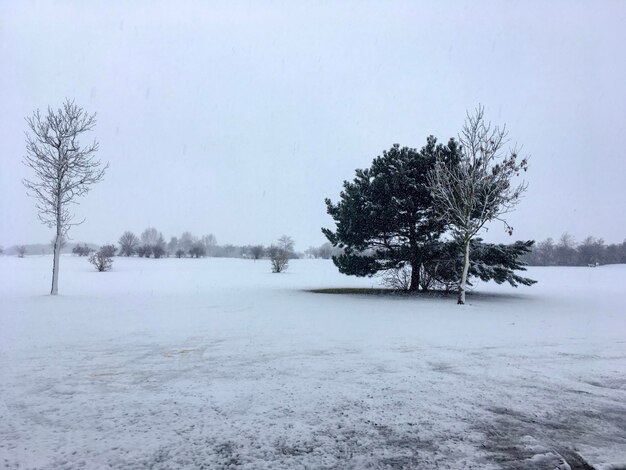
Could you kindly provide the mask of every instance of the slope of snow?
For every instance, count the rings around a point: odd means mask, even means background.
[[[329,260],[294,260],[285,274],[270,274],[269,262],[231,259],[115,259],[113,272],[96,273],[83,257],[62,256],[59,297],[47,296],[52,260],[46,256],[0,258],[0,467],[15,468],[490,468],[555,468],[566,463],[574,467],[580,456],[600,469],[626,463],[626,310],[623,306],[626,265],[591,268],[532,268],[528,273],[540,283],[516,289],[481,282],[465,307],[458,307],[452,298],[422,296],[331,295],[308,292],[311,288],[376,286],[377,280],[341,276]]]

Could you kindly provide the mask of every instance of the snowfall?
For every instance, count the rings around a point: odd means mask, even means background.
[[[0,467],[50,469],[151,468],[340,469],[584,468],[613,469],[626,467],[626,265],[574,268],[530,268],[528,272],[539,284],[518,288],[478,282],[464,307],[455,305],[454,297],[317,293],[310,290],[324,288],[378,287],[380,279],[341,276],[330,260],[295,260],[284,274],[271,274],[269,262],[237,259],[160,259],[116,258],[111,272],[97,273],[84,257],[62,256],[59,297],[48,296],[52,260],[50,256],[0,257]]]

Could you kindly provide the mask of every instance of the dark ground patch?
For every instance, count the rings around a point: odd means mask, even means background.
[[[423,291],[413,292],[388,288],[320,288],[316,289],[309,289],[305,291],[320,294],[351,295],[367,295],[382,296],[405,297],[432,298],[449,297],[456,295],[451,293],[447,293],[443,291]]]
[[[487,409],[493,414],[493,420],[476,426],[485,436],[484,449],[487,453],[489,461],[497,464],[506,470],[529,469],[554,469],[565,462],[574,470],[590,470],[594,469],[576,449],[580,445],[594,446],[594,442],[601,444],[610,441],[626,445],[626,433],[613,431],[626,429],[626,408],[617,406],[606,408],[598,412],[590,412],[562,409],[537,415],[530,415],[507,407],[492,407]]]

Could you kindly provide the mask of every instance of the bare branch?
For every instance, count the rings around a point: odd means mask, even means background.
[[[84,222],[73,222],[74,215],[69,209],[69,204],[78,204],[77,198],[86,195],[92,185],[102,180],[109,164],[103,165],[95,156],[99,148],[97,140],[82,147],[78,139],[81,135],[94,129],[96,122],[96,114],[89,114],[67,98],[60,109],[56,111],[49,107],[44,117],[37,109],[26,121],[29,130],[26,134],[26,153],[22,162],[33,171],[33,177],[22,181],[29,195],[35,198],[39,219],[45,224],[56,229],[55,258],[53,273],[53,284],[52,293],[56,294],[56,281],[58,270],[58,256],[60,249],[60,240],[65,237],[70,227]]]
[[[485,120],[483,107],[479,105],[473,114],[468,113],[459,137],[461,145],[461,158],[457,166],[438,161],[428,178],[430,190],[439,216],[448,224],[456,238],[463,243],[465,251],[464,274],[460,283],[459,304],[464,302],[461,298],[461,290],[464,294],[464,282],[469,262],[469,243],[488,221],[495,220],[503,221],[507,233],[512,234],[512,228],[503,217],[515,208],[528,186],[523,181],[516,186],[512,186],[513,179],[527,169],[528,159],[524,158],[518,161],[519,150],[514,146],[505,152],[505,148],[509,142],[506,126],[500,128]]]

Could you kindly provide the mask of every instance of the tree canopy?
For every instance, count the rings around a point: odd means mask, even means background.
[[[373,160],[371,167],[367,169],[357,169],[354,181],[344,181],[339,203],[334,204],[326,198],[327,213],[335,220],[337,230],[321,229],[332,245],[345,249],[343,254],[333,258],[340,271],[345,274],[370,275],[382,270],[396,269],[407,264],[413,267],[410,286],[412,291],[419,287],[419,267],[430,258],[432,244],[437,242],[445,230],[445,223],[434,218],[432,200],[426,178],[438,160],[446,161],[453,165],[459,158],[459,149],[455,139],[450,139],[446,145],[438,144],[436,137],[430,136],[422,149],[418,150],[396,144]]]
[[[323,228],[323,233],[332,245],[341,249],[343,253],[333,256],[333,262],[343,274],[365,276],[410,269],[406,288],[413,291],[438,287],[448,288],[458,283],[459,274],[463,269],[463,245],[457,240],[449,238],[449,224],[435,212],[436,208],[429,185],[429,177],[435,166],[443,162],[450,168],[458,166],[462,151],[456,140],[450,139],[445,145],[438,143],[435,137],[429,135],[425,146],[419,150],[395,144],[373,160],[370,168],[356,170],[353,181],[345,181],[337,204],[326,198],[327,213],[335,220],[335,230]],[[512,285],[530,285],[535,281],[517,275],[514,271],[525,269],[520,257],[530,251],[534,241],[520,241],[510,245],[484,243],[478,238],[472,241],[473,256],[468,275],[485,280],[492,279],[499,283],[508,282]]]

